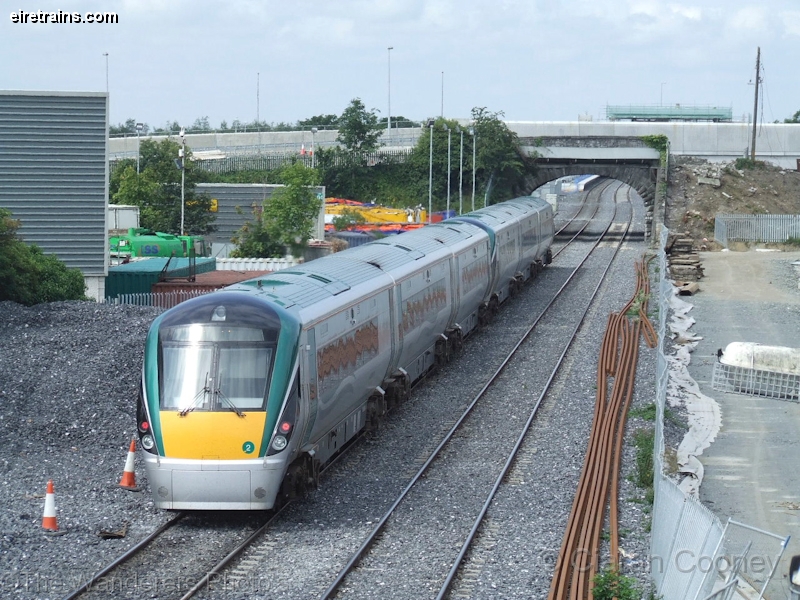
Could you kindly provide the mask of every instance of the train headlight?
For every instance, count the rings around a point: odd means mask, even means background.
[[[143,448],[148,451],[153,449],[155,445],[152,435],[147,434],[141,437],[141,443]]]
[[[284,449],[287,445],[287,438],[282,435],[278,435],[273,438],[272,445],[273,449],[280,451]]]

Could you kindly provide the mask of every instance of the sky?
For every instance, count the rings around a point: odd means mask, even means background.
[[[411,0],[9,0],[0,0],[0,90],[110,91],[110,124],[132,119],[160,128],[173,120],[189,126],[196,118],[207,117],[212,126],[235,121],[293,122],[321,114],[340,114],[356,96],[384,120],[388,111],[418,121],[434,116],[469,119],[472,107],[484,107],[514,121],[576,121],[580,115],[603,121],[607,105],[694,105],[731,107],[735,120],[748,120],[753,111],[756,52],[761,47],[763,90],[757,119],[764,122],[782,121],[800,110],[800,4],[797,0]],[[12,16],[38,12],[116,12],[118,24],[13,23]]]

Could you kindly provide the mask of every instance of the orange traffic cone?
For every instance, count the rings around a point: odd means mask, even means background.
[[[43,529],[50,531],[58,531],[57,519],[56,519],[54,495],[54,488],[53,481],[49,479],[47,486],[44,509],[42,524]]]
[[[132,439],[130,445],[122,477],[119,483],[119,486],[127,490],[138,491],[135,480],[135,472],[134,468],[135,458],[136,443],[135,439]]]
[[[300,154],[305,156],[306,152],[304,144],[301,144],[301,150]]]

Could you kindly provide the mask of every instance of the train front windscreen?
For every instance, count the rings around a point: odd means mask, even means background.
[[[161,333],[160,410],[174,410],[184,414],[193,411],[262,411],[266,409],[266,398],[274,352],[274,341],[267,340],[265,329],[221,324],[192,324],[164,328]]]

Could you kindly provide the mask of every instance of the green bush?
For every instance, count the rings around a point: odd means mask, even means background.
[[[595,600],[638,600],[641,594],[634,579],[620,574],[611,568],[607,568],[595,576],[593,581],[594,585],[592,593]]]
[[[68,269],[56,256],[44,254],[38,246],[26,244],[15,237],[16,230],[19,226],[19,222],[11,219],[11,213],[5,209],[0,209],[0,300],[9,300],[30,306],[38,303],[68,300],[86,300],[83,274],[78,269]]]
[[[735,168],[739,170],[743,170],[762,169],[766,167],[766,163],[762,161],[754,160],[753,159],[740,157],[735,160]]]

